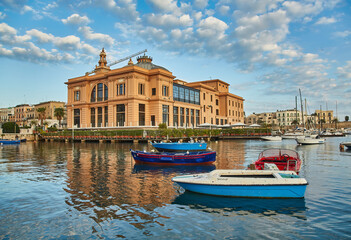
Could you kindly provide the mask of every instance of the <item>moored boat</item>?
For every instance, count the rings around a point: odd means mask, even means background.
[[[324,144],[325,143],[325,139],[323,138],[318,137],[320,136],[301,136],[303,137],[298,137],[295,139],[298,144],[305,145]]]
[[[280,136],[262,136],[261,139],[267,141],[282,141],[282,137]]]
[[[308,182],[293,171],[282,171],[266,170],[262,171],[258,170],[214,170],[209,173],[178,176],[171,179],[186,190],[193,192],[210,195],[233,197],[246,197],[269,198],[303,198]]]
[[[296,137],[303,136],[303,133],[301,132],[289,132],[291,133],[286,133],[282,135],[282,139],[295,139]]]
[[[205,142],[177,142],[167,143],[162,142],[158,143],[152,143],[152,146],[156,148],[158,151],[163,152],[177,152],[196,151],[205,151],[207,147],[207,143]]]
[[[187,152],[182,153],[158,152],[151,152],[137,151],[130,149],[132,155],[136,163],[143,164],[167,165],[205,165],[212,164],[216,159],[216,152],[214,151]]]
[[[276,148],[272,149],[268,149],[261,152],[258,157],[254,164],[256,170],[262,170],[266,169],[264,167],[265,163],[275,164],[281,172],[282,171],[294,171],[298,173],[300,171],[301,167],[301,160],[298,153],[296,151],[287,149],[279,149]]]
[[[14,140],[4,139],[0,139],[0,145],[11,144],[20,144],[21,141],[19,140]]]

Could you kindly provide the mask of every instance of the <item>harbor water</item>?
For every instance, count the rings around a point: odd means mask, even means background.
[[[209,147],[217,152],[217,160],[213,166],[196,166],[159,167],[134,164],[129,149],[150,151],[153,147],[146,143],[96,143],[30,142],[13,145],[0,146],[0,239],[351,239],[351,151],[340,151],[339,143],[343,141],[351,141],[350,137],[327,138],[326,143],[321,145],[298,146],[294,140],[284,140],[280,142],[268,142],[257,140],[226,140],[208,143]],[[171,181],[172,177],[183,174],[206,172],[216,169],[246,169],[251,162],[257,159],[260,152],[269,148],[283,148],[296,150],[304,162],[300,174],[309,181],[304,199],[259,199],[214,197],[187,192]]]

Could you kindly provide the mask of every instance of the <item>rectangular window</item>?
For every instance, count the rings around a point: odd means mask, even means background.
[[[74,91],[74,101],[80,101],[80,91]]]
[[[184,126],[184,108],[181,107],[180,110],[180,126]]]
[[[167,86],[163,86],[162,89],[162,95],[165,96],[169,96],[168,91],[169,91],[169,87]]]
[[[216,115],[219,115],[219,111],[220,110],[216,109]]]
[[[102,101],[103,99],[103,84],[101,83],[100,82],[97,86],[97,101]]]
[[[206,112],[206,106],[204,104],[203,107],[204,112]]]
[[[141,95],[145,95],[145,84],[143,84],[139,83],[138,88],[138,93]]]
[[[74,109],[74,127],[80,128],[80,109]]]
[[[139,104],[139,126],[145,126],[145,104]]]
[[[104,123],[105,127],[108,127],[108,106],[105,106],[104,109]]]
[[[211,103],[213,100],[213,96],[211,94],[210,100],[211,98]]]
[[[197,91],[195,93],[195,104],[199,105],[200,103],[200,93],[201,92]]]
[[[102,107],[98,107],[98,116],[97,127],[102,127]]]
[[[195,102],[195,92],[192,90],[190,90],[190,103],[194,104]]]
[[[178,114],[179,108],[177,107],[173,107],[173,126],[176,126],[174,127],[178,126]]]
[[[108,100],[108,89],[107,85],[104,85],[104,101]]]
[[[155,96],[156,94],[156,88],[152,88],[152,95]]]
[[[91,113],[91,127],[95,127],[95,108],[92,108],[90,109]]]
[[[190,109],[186,108],[186,126],[189,127],[189,110]]]
[[[216,119],[216,125],[219,125],[219,119]]]
[[[117,87],[117,95],[125,95],[125,84],[124,83],[122,84],[118,84]]]
[[[179,101],[179,90],[178,86],[174,85],[173,86],[173,97],[175,101]]]
[[[197,127],[200,123],[200,110],[196,110],[196,125]]]
[[[205,93],[203,93],[203,100],[207,99],[205,97]]]
[[[163,123],[166,123],[168,127],[169,123],[168,125],[169,119],[169,106],[167,105],[162,105],[162,117]]]
[[[191,126],[194,127],[194,119],[195,121],[194,116],[194,109],[191,109],[190,112],[190,118]]]
[[[185,89],[184,94],[184,101],[189,103],[190,102],[189,99],[190,98],[189,93],[189,89]]]
[[[118,104],[117,107],[117,126],[124,126],[125,124],[125,105],[123,104]]]
[[[218,107],[219,102],[217,98],[216,100],[216,104]]]

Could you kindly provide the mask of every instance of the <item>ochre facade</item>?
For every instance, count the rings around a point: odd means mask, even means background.
[[[135,64],[130,60],[127,66],[112,70],[107,66],[106,55],[104,48],[100,54],[99,64],[94,71],[94,75],[87,75],[70,79],[66,83],[68,88],[67,117],[68,128],[72,128],[72,121],[75,127],[82,128],[94,128],[107,127],[111,128],[122,127],[148,127],[157,126],[161,123],[165,123],[170,127],[194,127],[205,123],[217,125],[233,124],[244,120],[243,98],[228,92],[229,84],[217,79],[190,83],[176,79],[172,73],[163,67],[152,64],[152,57],[144,56],[138,57]]]

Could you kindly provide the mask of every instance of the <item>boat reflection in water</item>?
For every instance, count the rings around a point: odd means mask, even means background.
[[[260,214],[264,216],[284,214],[304,220],[306,220],[306,212],[305,199],[301,198],[295,199],[273,199],[251,198],[238,198],[222,197],[206,195],[185,191],[185,192],[176,197],[172,204],[183,205],[187,206],[193,209],[201,210],[205,212],[210,212],[217,213],[228,216],[239,215]]]
[[[165,166],[150,165],[142,164],[135,164],[133,169],[133,173],[150,173],[169,174],[178,173],[176,174],[182,173],[186,174],[199,173],[206,173],[216,169],[216,166],[212,164],[211,165],[183,166],[185,165]]]

